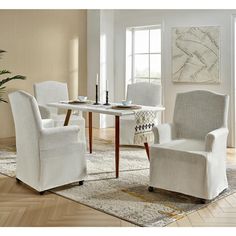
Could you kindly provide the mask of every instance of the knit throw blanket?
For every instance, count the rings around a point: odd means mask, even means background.
[[[153,134],[152,129],[156,124],[157,126],[157,118],[158,113],[157,111],[147,110],[137,110],[139,111],[135,111],[135,120],[136,124],[135,128],[134,143],[136,145],[142,145],[146,142],[151,143],[153,143],[154,139],[154,135]]]

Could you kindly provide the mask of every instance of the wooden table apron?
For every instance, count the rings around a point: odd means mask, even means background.
[[[95,112],[105,114],[115,115],[115,168],[116,178],[120,177],[119,176],[119,169],[120,143],[120,116],[123,115],[131,115],[134,113],[133,112],[129,110],[126,111],[108,112],[107,113],[105,108],[101,110],[102,109],[96,111],[96,109],[88,108],[87,109],[82,107],[79,108],[73,105],[64,104],[60,103],[52,103],[48,104],[48,106],[52,106],[54,107],[67,109],[67,112],[64,123],[64,126],[68,126],[72,110],[79,110],[88,112],[89,122],[89,152],[92,153],[92,113]],[[154,109],[160,111],[161,111],[165,109],[166,108],[161,107]]]

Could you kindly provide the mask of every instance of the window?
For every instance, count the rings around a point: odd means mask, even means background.
[[[148,27],[141,27],[131,28],[127,29],[126,34],[126,84],[129,84],[139,82],[144,82],[161,83],[161,30],[160,26],[152,26]]]

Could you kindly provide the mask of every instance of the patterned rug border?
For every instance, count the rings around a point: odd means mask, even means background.
[[[137,226],[141,227],[145,227],[146,226],[136,223],[135,223],[124,218],[120,217],[117,216],[117,215],[104,211],[106,210],[96,208],[87,204],[80,202],[76,200],[70,198],[58,193],[54,192],[52,191],[54,190],[47,190],[50,192],[66,199],[70,200],[74,202],[90,208],[100,212],[104,213],[113,217],[115,217],[121,220],[125,221],[129,223],[131,223]]]
[[[133,224],[140,227],[166,227],[170,224],[179,220],[194,212],[196,212],[200,210],[201,209],[205,208],[211,204],[217,202],[217,201],[225,198],[235,193],[236,191],[236,190],[232,190],[232,192],[229,192],[229,194],[226,193],[226,195],[220,195],[214,199],[207,203],[199,205],[199,208],[197,209],[193,209],[186,212],[181,216],[177,219],[173,218],[170,218],[171,220],[172,221],[163,226],[146,226],[124,218],[111,213],[104,211],[106,210],[96,208],[92,206],[82,202],[80,202],[71,198],[67,197],[62,194],[56,192],[55,193],[53,189],[51,190],[46,190],[57,195],[64,198],[80,204],[93,209],[109,215],[125,221],[129,223]],[[227,191],[227,189],[226,188],[221,194],[225,191]],[[77,183],[76,181],[74,184]],[[135,171],[134,169],[133,171]]]

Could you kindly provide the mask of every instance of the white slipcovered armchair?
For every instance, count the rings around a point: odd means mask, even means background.
[[[135,104],[147,106],[157,106],[161,104],[161,85],[157,84],[141,82],[142,83],[136,83],[128,85],[127,90],[127,100],[131,100],[133,104]],[[143,143],[135,142],[135,132],[136,122],[135,115],[130,115],[128,116],[121,116],[120,121],[120,144],[123,145],[143,145]],[[157,123],[157,118],[155,121],[156,125]]]
[[[60,127],[64,125],[65,118],[66,114],[59,114],[58,109],[56,108],[47,106],[48,103],[63,101],[67,101],[69,100],[67,84],[55,81],[47,81],[43,82],[34,84],[34,94],[38,104],[42,119],[53,119],[54,121],[54,126],[59,126]],[[72,114],[70,118],[69,125],[78,125],[80,129],[79,135],[79,139],[84,141],[86,144],[85,131],[85,120],[82,116],[82,112],[78,114]]]
[[[41,193],[48,189],[78,181],[81,185],[86,173],[85,146],[86,145],[78,140],[78,134],[79,130],[78,126],[55,127],[51,128],[43,128],[46,126],[50,126],[50,122],[43,125],[38,106],[34,97],[29,94],[22,91],[18,91],[9,94],[9,97],[13,115],[15,125],[17,154],[16,177],[18,182],[21,181],[35,189]]]
[[[217,94],[209,91],[199,90],[177,94],[174,112],[173,124],[162,124],[153,128],[155,138],[155,142],[150,149],[150,184],[149,191],[153,191],[153,187],[164,189],[185,194],[206,200],[211,200],[221,193],[228,185],[226,174],[226,147],[228,131],[227,126],[228,107],[229,97],[226,95]]]

